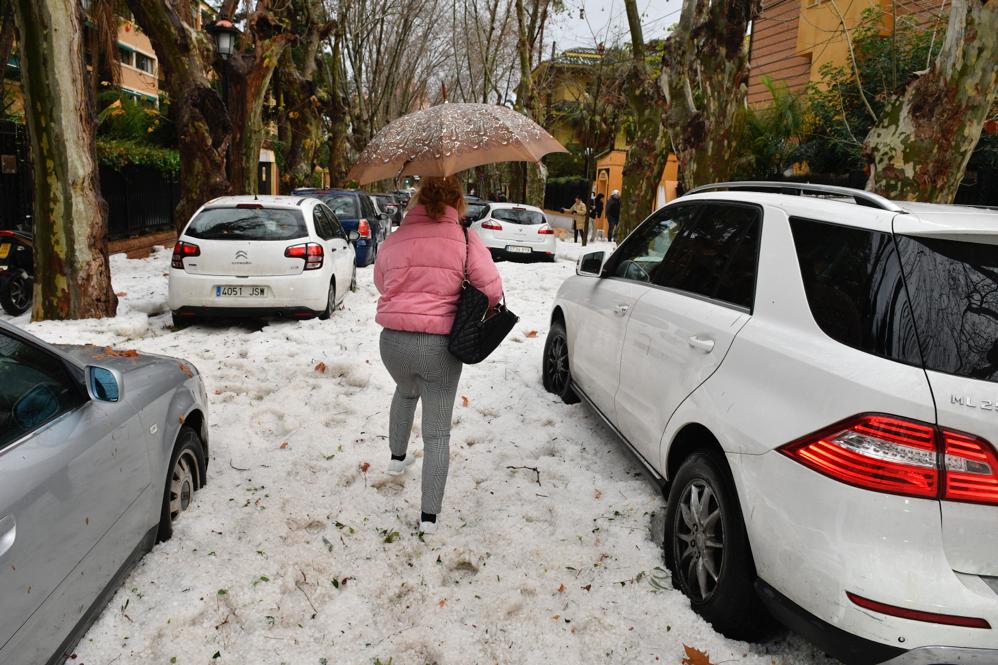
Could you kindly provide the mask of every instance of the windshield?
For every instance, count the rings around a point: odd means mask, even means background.
[[[346,194],[339,194],[321,198],[323,202],[332,210],[338,218],[358,219],[362,216],[359,213],[357,205],[357,199],[354,195]]]
[[[912,312],[925,364],[928,369],[965,377],[998,382],[998,246],[958,241],[897,236],[897,245],[911,301]]]
[[[540,212],[523,208],[497,208],[491,213],[494,219],[515,224],[528,225],[539,225],[545,223],[544,215]]]
[[[307,235],[307,230],[301,212],[296,210],[256,208],[211,208],[204,210],[193,219],[185,233],[192,238],[219,240],[256,240],[271,241],[297,239]]]

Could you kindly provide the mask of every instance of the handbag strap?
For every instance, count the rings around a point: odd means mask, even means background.
[[[470,243],[468,235],[468,228],[462,226],[466,243],[466,253],[464,267],[464,285],[471,285],[468,269],[468,265],[470,249]],[[498,308],[500,306],[505,307],[505,294],[503,290],[500,301],[497,305]]]

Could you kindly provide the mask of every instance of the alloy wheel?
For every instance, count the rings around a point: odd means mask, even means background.
[[[676,558],[676,568],[684,587],[695,600],[706,601],[712,596],[717,587],[724,555],[724,536],[722,520],[722,509],[715,492],[705,480],[698,478],[688,484],[681,495],[673,529],[673,548]]]
[[[31,291],[29,290],[27,281],[21,277],[15,277],[9,283],[8,292],[10,300],[16,310],[25,311],[30,303]]]
[[[177,460],[171,475],[169,504],[170,518],[171,522],[176,522],[180,515],[188,509],[192,503],[195,490],[200,487],[199,476],[200,472],[197,460],[193,451],[189,450],[184,450]]]
[[[569,378],[568,355],[566,340],[563,336],[559,335],[552,339],[548,349],[547,366],[546,370],[552,391],[558,394],[563,393]]]

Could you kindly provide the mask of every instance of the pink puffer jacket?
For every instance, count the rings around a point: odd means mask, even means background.
[[[429,216],[423,206],[415,206],[406,215],[401,225],[387,238],[379,249],[374,269],[375,284],[381,294],[377,310],[376,322],[386,328],[403,331],[439,334],[448,334],[452,327],[464,274],[466,250],[465,237],[454,208],[448,207],[443,218],[438,220]],[[469,232],[467,254],[469,281],[487,296],[492,305],[498,303],[502,295],[502,285],[499,273],[488,251],[476,233]]]

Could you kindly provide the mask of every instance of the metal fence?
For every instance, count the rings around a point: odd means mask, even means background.
[[[30,230],[31,226],[32,200],[32,183],[28,150],[28,139],[26,129],[23,125],[8,121],[0,121],[0,229],[11,229]]]
[[[100,182],[101,192],[108,204],[109,210],[108,222],[110,239],[116,240],[174,228],[174,210],[179,199],[179,184],[153,169],[141,167],[127,167],[119,172],[106,167],[100,167]]]

